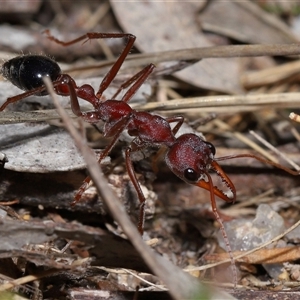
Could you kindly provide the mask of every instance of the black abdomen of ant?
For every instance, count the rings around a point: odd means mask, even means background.
[[[9,60],[2,65],[0,72],[4,77],[16,86],[21,89],[27,91],[40,87],[44,85],[42,77],[46,76],[50,77],[51,81],[55,81],[59,76],[61,74],[61,70],[58,64],[53,60],[48,57],[40,55],[26,55],[22,56],[19,56]],[[45,95],[48,93],[45,91],[36,93],[36,95]]]

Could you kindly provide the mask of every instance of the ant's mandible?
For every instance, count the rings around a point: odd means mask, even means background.
[[[228,202],[234,202],[236,198],[236,190],[234,185],[218,163],[218,161],[236,158],[250,157],[283,170],[293,175],[299,175],[298,172],[251,154],[244,154],[215,158],[216,151],[214,145],[191,133],[175,137],[184,120],[182,116],[167,118],[145,112],[140,112],[131,108],[128,103],[133,96],[153,71],[155,66],[151,64],[147,66],[122,85],[110,100],[103,101],[101,97],[103,93],[109,86],[114,79],[132,47],[136,37],[130,34],[116,33],[109,34],[97,33],[88,33],[72,41],[64,42],[55,38],[46,30],[49,39],[61,45],[66,46],[93,39],[118,38],[126,38],[127,42],[123,51],[104,78],[100,84],[97,92],[94,91],[93,87],[87,84],[78,87],[72,77],[67,74],[62,74],[60,68],[56,62],[44,56],[36,55],[25,55],[14,58],[4,63],[1,70],[2,75],[25,92],[10,98],[0,107],[0,111],[4,110],[7,105],[18,101],[32,95],[46,95],[46,89],[42,80],[42,76],[50,76],[56,93],[63,96],[69,96],[73,113],[87,122],[96,123],[101,120],[105,123],[104,128],[104,135],[113,139],[100,155],[99,163],[109,154],[123,131],[127,130],[134,139],[125,151],[125,160],[128,173],[137,193],[140,203],[138,230],[142,235],[144,224],[144,212],[145,198],[135,174],[131,158],[131,153],[150,146],[166,146],[168,149],[165,155],[165,161],[174,174],[186,182],[210,191],[211,206],[216,219],[220,225],[231,260],[233,260],[229,243],[224,226],[217,209],[215,195]],[[212,170],[216,172],[228,189],[226,192],[215,186],[209,173]],[[88,176],[75,195],[73,205],[80,200],[90,181]],[[94,110],[86,112],[82,112],[78,101],[78,97],[93,104]],[[129,88],[120,100],[116,100],[117,96],[125,88]],[[169,123],[176,123],[172,130]]]

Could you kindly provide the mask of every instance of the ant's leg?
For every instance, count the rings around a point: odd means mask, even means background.
[[[97,100],[98,101],[94,93],[93,87],[87,84],[86,84],[78,88],[72,77],[67,74],[61,74],[57,80],[53,82],[53,86],[55,91],[58,95],[69,96],[70,98],[71,107],[72,111],[76,116],[81,117],[85,121],[89,123],[95,123],[99,122],[99,115],[96,110],[88,112],[82,112],[79,103],[78,97],[84,100],[90,102],[93,106]]]
[[[96,39],[119,38],[127,38],[127,42],[123,50],[118,58],[104,78],[100,84],[96,97],[100,99],[103,93],[107,88],[116,76],[124,61],[127,56],[132,48],[136,38],[134,35],[125,33],[97,33],[95,32],[87,33],[73,40],[66,42],[61,41],[57,39],[50,34],[49,30],[46,30],[47,37],[51,40],[61,45],[66,46],[72,45],[82,41],[86,42],[87,40]]]
[[[82,117],[85,121],[89,122],[89,120],[86,120],[82,111],[81,110],[77,94],[78,94],[78,87],[77,87],[75,82],[72,77],[66,74],[61,74],[59,78],[55,81],[54,80],[53,85],[54,89],[58,95],[60,95],[64,96],[69,95],[70,97],[71,108],[73,113],[78,117]],[[87,101],[89,100],[82,98]],[[98,121],[100,120],[94,120],[96,121],[94,122]],[[67,86],[67,90],[66,92],[66,88]],[[93,90],[91,86],[90,88]]]
[[[235,264],[234,259],[228,237],[222,220],[220,216],[218,211],[214,194],[214,187],[210,174],[205,172],[206,175],[208,179],[208,183],[210,188],[210,193],[211,201],[212,211],[216,219],[220,226],[221,231],[225,242],[226,248],[230,258],[231,262],[231,267],[232,269],[234,286],[236,286],[237,282],[237,270]]]
[[[79,97],[93,104],[98,100],[94,93],[94,89],[90,85],[86,84],[78,88],[72,77],[66,74],[62,74],[52,83],[55,91],[58,95],[65,96],[70,96],[71,108],[73,112],[76,116],[81,117],[86,121],[90,123],[95,123],[99,121],[99,119],[95,113],[91,114],[87,114],[82,112],[79,105],[78,97]],[[20,94],[13,97],[7,98],[0,108],[0,111],[2,111],[10,104],[17,102],[30,96],[38,94],[45,91],[46,87],[43,85]]]
[[[0,108],[0,111],[3,111],[9,104],[14,103],[26,98],[35,94],[38,93],[42,92],[46,90],[46,88],[47,87],[43,86],[31,90],[12,97],[7,98],[7,99],[2,105]]]
[[[110,132],[106,132],[107,137],[108,136],[113,136],[113,138],[109,145],[102,151],[98,159],[98,163],[100,164],[103,159],[107,156],[113,148],[117,142],[122,132],[124,131],[128,124],[130,120],[131,115],[129,115],[121,120],[114,126],[110,129]],[[73,206],[80,201],[81,197],[82,199],[82,195],[86,190],[91,180],[91,176],[87,176],[89,177],[86,177],[82,184],[76,193],[73,202],[70,204]]]
[[[172,128],[172,132],[175,136],[176,134],[182,125],[184,121],[184,117],[182,116],[174,116],[176,117],[172,117],[166,118],[166,121],[169,123],[177,122],[177,123],[173,129]]]
[[[130,155],[133,151],[130,147],[128,147],[125,152],[125,159],[127,171],[130,178],[137,193],[140,204],[139,208],[139,212],[138,231],[139,231],[142,236],[143,234],[144,229],[145,213],[145,202],[146,200],[139,183],[136,177],[131,159]],[[134,151],[138,151],[139,150],[134,150]]]
[[[127,91],[127,92],[122,99],[122,101],[127,102],[131,99],[134,94],[145,81],[152,72],[155,66],[152,64],[150,64],[144,68],[128,80],[123,83],[119,88],[115,94],[113,95],[112,99],[116,99],[116,98],[121,91],[128,87],[135,82],[137,83],[137,86],[134,87],[134,91],[128,92],[131,90]],[[126,94],[129,92],[129,95]]]
[[[215,158],[216,161],[220,161],[230,159],[238,158],[242,158],[249,157],[257,160],[265,164],[273,166],[279,169],[283,170],[288,173],[292,175],[296,176],[300,175],[300,171],[295,171],[283,166],[282,165],[255,155],[253,154],[236,154],[238,155],[233,155]]]

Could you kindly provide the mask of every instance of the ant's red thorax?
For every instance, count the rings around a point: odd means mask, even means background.
[[[140,140],[146,143],[157,145],[165,145],[169,147],[175,143],[176,139],[173,133],[169,124],[166,120],[161,117],[157,115],[152,115],[146,112],[138,112],[133,109],[132,115],[133,113],[132,119],[128,127],[128,133],[133,136],[139,136]]]

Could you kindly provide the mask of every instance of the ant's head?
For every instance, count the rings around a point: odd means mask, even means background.
[[[213,194],[228,202],[234,202],[236,195],[235,187],[234,186],[230,179],[215,160],[214,158],[216,151],[214,146],[210,143],[205,141],[195,134],[185,134],[176,139],[176,141],[170,148],[166,155],[166,163],[173,172],[173,173],[186,182],[208,190],[211,192],[211,201],[214,202],[214,198]],[[218,187],[214,186],[209,173],[210,168],[215,171],[225,186],[226,190],[221,189]]]
[[[179,177],[185,181],[192,184],[198,183],[199,181],[204,179],[207,175],[208,170],[211,168],[211,164],[214,160],[215,151],[215,147],[210,143],[205,141],[198,136],[194,134],[184,134],[179,137],[169,150],[166,156],[166,162],[170,169]]]

